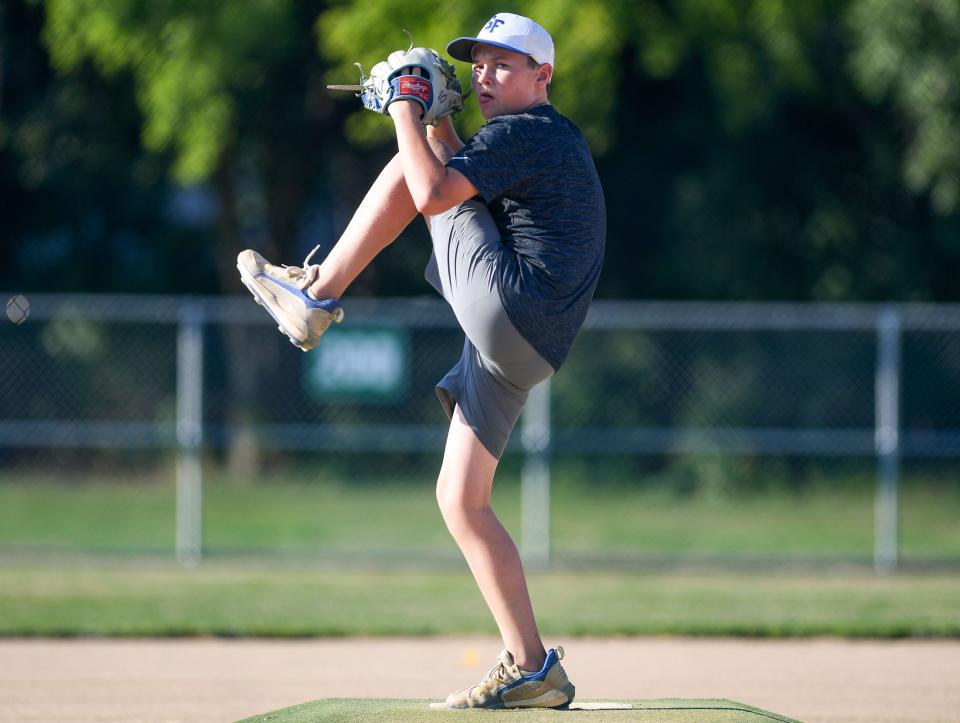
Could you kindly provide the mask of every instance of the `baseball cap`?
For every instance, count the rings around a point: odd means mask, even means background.
[[[550,34],[541,26],[530,18],[510,13],[497,13],[485,24],[476,37],[460,37],[450,42],[447,47],[448,54],[455,59],[472,63],[472,49],[479,42],[503,48],[511,51],[530,56],[538,64],[548,63],[554,66],[554,46]]]

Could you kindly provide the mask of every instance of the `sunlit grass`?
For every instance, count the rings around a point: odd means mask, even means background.
[[[801,492],[779,490],[725,497],[698,494],[682,495],[641,486],[575,484],[562,480],[554,486],[550,508],[553,551],[557,558],[732,558],[866,561],[872,556],[874,528],[874,492],[867,486],[820,486]],[[336,555],[426,559],[459,557],[438,512],[431,480],[397,478],[388,484],[375,480],[332,480],[292,475],[261,478],[254,484],[211,475],[204,488],[204,543],[208,554],[283,553],[331,557]],[[170,481],[130,482],[60,482],[50,478],[0,478],[0,551],[40,550],[171,554],[175,543],[175,487]],[[960,491],[952,488],[906,483],[901,493],[901,549],[905,560],[960,559]],[[520,539],[520,496],[517,478],[508,476],[495,487],[494,506],[508,528]]]
[[[127,560],[119,564],[6,564],[0,567],[0,635],[246,635],[275,636],[444,634],[496,632],[468,570],[324,569],[300,565],[288,566],[206,564],[192,571],[165,564]],[[960,635],[960,576],[847,574],[843,575],[569,573],[531,573],[530,588],[542,630],[547,636],[632,634],[905,636],[910,635]]]

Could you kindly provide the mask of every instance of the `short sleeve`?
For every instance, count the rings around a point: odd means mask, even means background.
[[[520,127],[520,118],[516,116],[502,116],[485,123],[465,145],[458,154],[448,161],[447,166],[460,172],[477,188],[484,200],[488,203],[506,193],[526,177],[525,163],[528,140]]]

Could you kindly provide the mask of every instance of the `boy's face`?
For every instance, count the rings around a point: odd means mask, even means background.
[[[472,53],[472,86],[478,100],[483,117],[488,120],[498,116],[523,112],[535,105],[546,102],[546,88],[552,73],[552,67],[546,64],[532,68],[527,56],[488,44],[476,43]]]

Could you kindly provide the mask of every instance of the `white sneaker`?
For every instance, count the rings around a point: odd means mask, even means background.
[[[237,266],[243,282],[258,303],[264,307],[278,323],[278,329],[290,338],[291,342],[303,351],[307,351],[315,346],[332,322],[340,323],[344,316],[341,304],[335,299],[315,300],[306,291],[316,278],[318,266],[308,264],[319,245],[307,256],[302,267],[278,266],[269,263],[258,253],[252,250],[244,250],[238,255]]]
[[[480,683],[450,694],[446,700],[445,707],[454,709],[475,708],[500,709],[507,708],[535,707],[567,709],[575,696],[575,687],[569,680],[559,661],[565,656],[561,645],[547,651],[547,658],[539,671],[520,671],[507,649],[501,652],[497,663],[484,677]]]

